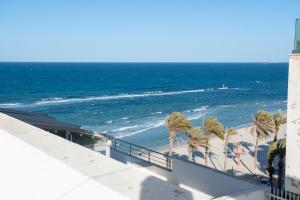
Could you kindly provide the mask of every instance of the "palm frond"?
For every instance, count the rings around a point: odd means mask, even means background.
[[[267,159],[271,161],[273,161],[276,156],[280,156],[284,157],[285,156],[286,148],[286,139],[283,139],[276,141],[272,143],[269,147],[267,155]]]
[[[218,137],[223,140],[224,138],[225,131],[224,127],[216,118],[212,117],[208,117],[203,123],[205,135],[206,134],[208,138],[209,136],[209,135],[213,134],[217,136]]]
[[[278,130],[281,125],[286,123],[287,122],[287,118],[281,111],[277,111],[273,116],[273,120],[275,125],[276,130],[277,128]]]
[[[189,147],[191,147],[193,149],[197,149],[199,147],[205,147],[205,146],[207,142],[207,138],[203,135],[201,133],[201,129],[199,128],[193,128],[188,131],[189,140],[188,143]]]
[[[238,133],[236,129],[232,128],[230,128],[226,131],[228,132],[226,133],[228,138],[233,136],[236,135],[238,134],[236,133]]]
[[[173,131],[180,132],[186,132],[190,129],[192,128],[192,124],[184,115],[179,112],[173,112],[172,114],[168,116],[165,120],[165,123],[166,127]]]
[[[272,114],[269,113],[263,110],[258,110],[254,118],[253,119],[253,124],[255,129],[255,133],[259,139],[265,139],[270,137],[275,131],[275,125],[274,123]]]

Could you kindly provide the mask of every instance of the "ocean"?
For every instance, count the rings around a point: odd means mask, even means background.
[[[168,144],[168,131],[164,124],[164,120],[167,115],[175,111],[181,112],[189,118],[195,126],[199,126],[207,116],[215,116],[227,127],[242,127],[251,122],[251,118],[255,113],[257,109],[264,109],[271,112],[279,110],[286,111],[287,97],[288,63],[0,63],[0,107],[45,113],[62,121],[79,125],[85,129],[102,132],[144,146],[152,148]]]

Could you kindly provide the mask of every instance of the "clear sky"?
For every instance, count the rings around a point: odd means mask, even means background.
[[[127,61],[144,61],[201,62],[266,62],[273,61],[286,62],[293,47],[294,28],[295,18],[300,17],[300,0],[109,0],[105,1],[95,0],[0,0],[0,61],[114,61],[118,62]]]

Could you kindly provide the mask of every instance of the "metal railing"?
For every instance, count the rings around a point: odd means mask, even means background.
[[[112,146],[110,147],[116,151],[124,153],[132,157],[140,159],[146,161],[150,165],[154,165],[170,171],[172,170],[172,157],[166,154],[161,153],[141,146],[130,143],[120,139],[115,138],[112,136],[102,133],[84,130],[79,128],[77,131],[68,132],[65,129],[65,134],[61,135],[60,136],[66,139],[79,144],[97,152],[104,153],[100,151],[105,149],[106,141],[108,139],[112,141]],[[88,137],[95,141],[98,140],[102,140],[103,144],[101,145],[93,143],[89,144],[83,144],[77,141],[77,142],[73,140],[73,134]],[[50,132],[52,130],[46,130]],[[54,130],[54,132],[58,130]]]
[[[266,193],[267,197],[268,195],[268,199],[275,200],[300,200],[300,194],[293,193],[285,190],[286,189],[281,189],[277,187],[271,186],[267,192]]]
[[[124,153],[132,157],[134,157],[143,160],[147,162],[151,165],[159,166],[160,167],[166,169],[170,171],[172,170],[172,158],[168,155],[143,147],[127,142],[123,140],[111,137],[112,141],[112,146],[110,147],[116,151]]]

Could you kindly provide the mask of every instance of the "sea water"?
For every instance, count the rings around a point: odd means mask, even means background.
[[[194,126],[200,126],[203,120],[209,116],[215,116],[227,127],[241,127],[251,122],[251,118],[255,113],[257,109],[262,109],[272,112],[279,110],[286,111],[288,68],[288,63],[0,63],[0,107],[45,113],[62,121],[79,125],[85,129],[102,132],[146,147],[157,147],[168,143],[168,131],[164,124],[165,117],[175,111],[181,112],[191,120]]]

